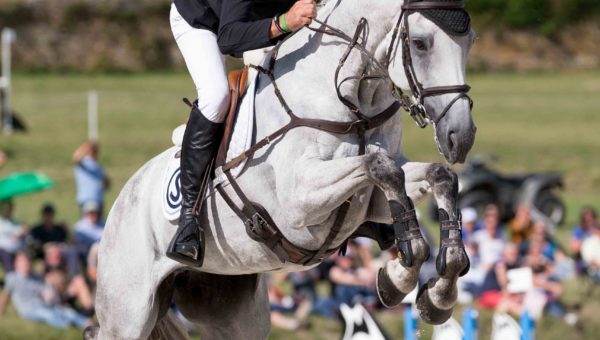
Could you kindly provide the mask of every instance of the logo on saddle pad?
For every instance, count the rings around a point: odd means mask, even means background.
[[[180,185],[180,174],[181,172],[179,168],[171,175],[167,188],[166,199],[167,205],[168,203],[169,208],[176,209],[180,209],[182,202],[182,197]]]
[[[180,160],[177,155],[179,148],[174,146],[169,154],[168,162],[163,179],[161,201],[162,201],[163,213],[166,218],[171,221],[177,220],[179,216],[182,202],[182,195],[180,181],[181,170],[180,167]]]

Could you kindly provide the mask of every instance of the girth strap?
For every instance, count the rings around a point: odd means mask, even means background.
[[[247,234],[255,241],[263,243],[272,251],[276,254],[280,261],[309,266],[320,262],[337,251],[339,247],[329,249],[341,229],[350,204],[347,200],[339,209],[335,222],[321,247],[317,250],[313,251],[298,247],[286,239],[276,224],[265,209],[257,204],[251,202],[243,192],[230,172],[225,172],[231,186],[244,205],[242,209],[240,209],[222,187],[222,185],[217,185],[217,190],[237,216],[244,222]]]
[[[321,262],[325,259],[324,255],[335,239],[335,237],[339,234],[348,211],[351,203],[347,199],[338,210],[336,218],[332,227],[324,242],[320,248],[314,254],[304,265],[309,265]]]

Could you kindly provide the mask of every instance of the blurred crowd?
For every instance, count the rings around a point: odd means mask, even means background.
[[[577,315],[562,302],[565,290],[565,282],[579,275],[600,282],[600,227],[595,209],[587,208],[582,209],[579,225],[573,228],[568,248],[563,248],[550,233],[545,220],[533,220],[530,208],[526,205],[519,206],[513,219],[503,225],[497,205],[488,205],[480,215],[472,207],[461,210],[463,239],[471,262],[470,272],[458,280],[459,294],[457,302],[513,315],[518,318],[525,310],[536,320],[545,314],[562,319],[569,325],[577,324]],[[317,267],[306,272],[274,274],[270,291],[273,326],[289,329],[308,327],[306,315],[313,313],[329,318],[337,317],[340,304],[362,303],[369,310],[383,309],[377,298],[375,280],[377,271],[386,261],[395,257],[395,250],[381,252],[370,240],[361,238],[350,241],[347,256],[335,256]],[[431,246],[432,255],[422,268],[419,280],[421,285],[435,275],[435,261],[437,242],[433,240],[427,228],[422,228],[425,237]]]
[[[97,250],[104,228],[104,193],[109,185],[108,177],[98,161],[98,144],[89,140],[76,149],[73,155],[74,173],[77,190],[75,201],[80,211],[80,217],[71,228],[64,222],[58,222],[56,208],[51,204],[45,204],[40,208],[39,222],[31,228],[16,222],[13,217],[14,203],[10,200],[0,202],[0,264],[4,272],[4,284],[0,297],[0,316],[11,302],[22,319],[42,322],[58,328],[73,326],[82,328],[91,323],[94,313],[94,291],[96,282]],[[562,302],[566,281],[580,275],[600,283],[600,227],[596,210],[590,207],[582,209],[579,225],[572,228],[570,242],[565,248],[555,240],[545,220],[535,220],[528,205],[519,206],[513,219],[503,224],[497,206],[489,205],[479,214],[473,207],[461,209],[463,240],[471,262],[471,268],[467,275],[459,279],[459,303],[474,305],[479,308],[520,315],[525,310],[536,319],[546,314],[562,318],[569,324],[576,324],[577,318]],[[387,261],[396,257],[395,247],[387,251],[381,251],[375,242],[364,238],[349,240],[344,256],[336,255],[315,268],[302,272],[272,274],[269,291],[272,324],[277,327],[292,330],[310,326],[308,315],[315,314],[327,318],[338,318],[341,304],[353,305],[359,303],[371,311],[382,309],[375,288],[377,270]],[[421,268],[420,284],[435,276],[435,263],[437,243],[425,227],[421,229],[432,250],[432,256]],[[2,152],[1,163],[6,158]]]
[[[87,141],[78,147],[73,154],[74,174],[77,192],[75,202],[79,206],[80,218],[74,224],[72,229],[64,222],[59,222],[55,206],[49,202],[41,207],[38,224],[30,227],[14,220],[13,213],[15,208],[12,199],[0,201],[0,264],[4,272],[4,285],[0,298],[0,315],[4,313],[11,301],[20,317],[27,320],[37,321],[59,328],[74,326],[81,328],[91,325],[94,312],[94,291],[96,279],[97,255],[97,248],[104,229],[103,213],[104,201],[104,193],[109,184],[108,176],[98,161],[98,143],[91,141]]]

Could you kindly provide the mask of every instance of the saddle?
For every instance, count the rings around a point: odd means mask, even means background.
[[[243,69],[234,70],[229,73],[228,78],[230,93],[230,100],[229,109],[226,117],[223,135],[216,157],[216,167],[222,166],[226,163],[227,154],[231,140],[239,106],[241,102],[240,100],[246,92],[248,83],[248,68],[244,67]]]

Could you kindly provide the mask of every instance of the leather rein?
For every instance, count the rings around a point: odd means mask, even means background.
[[[259,141],[238,156],[222,165],[221,169],[228,179],[235,193],[243,203],[243,207],[239,208],[219,184],[216,188],[229,206],[244,223],[248,234],[251,238],[264,244],[275,253],[282,262],[288,262],[308,266],[319,263],[340,249],[345,250],[345,242],[338,247],[330,248],[342,227],[351,204],[353,196],[346,200],[339,208],[333,225],[323,244],[316,250],[307,250],[296,246],[288,241],[264,208],[250,201],[239,186],[230,171],[257,151],[294,128],[307,127],[336,134],[356,134],[359,140],[359,155],[364,155],[366,151],[365,132],[381,126],[397,113],[401,107],[407,110],[420,127],[425,127],[429,120],[437,123],[454,103],[463,96],[470,99],[466,93],[469,89],[468,85],[437,87],[425,89],[416,79],[410,56],[410,46],[408,36],[407,10],[429,8],[458,8],[458,2],[464,8],[463,1],[441,2],[424,1],[419,7],[409,2],[402,6],[402,11],[396,25],[388,51],[386,63],[382,65],[359,41],[364,35],[367,24],[366,18],[361,18],[352,37],[320,20],[312,19],[324,28],[306,27],[315,32],[337,37],[345,41],[348,47],[340,59],[335,74],[336,91],[338,98],[359,119],[349,122],[340,122],[327,120],[302,118],[298,117],[288,105],[279,88],[273,73],[280,47],[293,33],[276,45],[272,52],[267,68],[254,65],[249,65],[269,78],[273,86],[275,95],[290,119],[289,123]],[[394,102],[382,112],[370,117],[361,112],[357,106],[342,95],[341,87],[347,80],[390,80],[387,68],[391,61],[393,49],[401,23],[403,22],[401,38],[403,43],[404,54],[403,62],[407,78],[417,102],[414,103],[396,87],[400,100]],[[363,74],[339,79],[340,72],[354,48],[369,58],[372,65],[380,74]],[[423,105],[423,99],[428,96],[432,96],[456,92],[460,93],[446,108],[437,120],[430,119]]]

